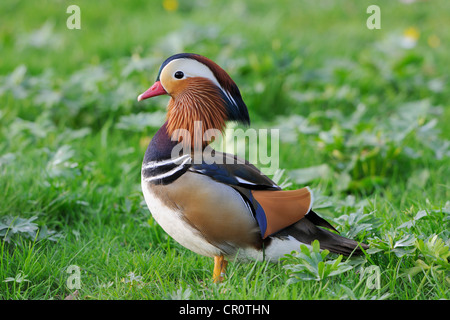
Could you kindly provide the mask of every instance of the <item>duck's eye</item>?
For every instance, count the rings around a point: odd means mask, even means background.
[[[175,78],[178,79],[182,79],[184,77],[184,73],[181,71],[176,71],[174,75]]]

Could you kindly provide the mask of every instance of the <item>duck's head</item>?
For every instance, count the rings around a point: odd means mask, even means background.
[[[162,63],[155,83],[146,91],[138,96],[138,101],[161,95],[167,95],[171,97],[168,105],[167,124],[167,131],[170,136],[176,129],[185,129],[194,135],[194,121],[201,121],[202,134],[209,129],[224,130],[226,121],[236,121],[248,125],[250,121],[247,108],[235,83],[227,73],[213,61],[200,55],[189,53],[180,53],[170,57]]]

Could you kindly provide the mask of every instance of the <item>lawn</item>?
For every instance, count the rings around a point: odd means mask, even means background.
[[[81,9],[81,29],[68,29],[67,1],[0,1],[0,239],[0,299],[217,299],[377,299],[434,300],[450,298],[450,183],[450,78],[448,1],[253,1],[73,1]],[[371,245],[362,257],[347,259],[304,247],[277,263],[230,263],[226,280],[219,285],[212,282],[213,260],[188,251],[165,234],[148,212],[140,187],[140,167],[148,142],[164,120],[167,96],[138,103],[135,98],[153,83],[162,60],[177,52],[195,52],[211,58],[228,71],[240,88],[255,129],[279,129],[279,169],[274,178],[290,190],[309,185],[315,194],[314,210],[331,222],[344,235]],[[367,28],[367,6],[377,4],[381,10],[381,30]]]

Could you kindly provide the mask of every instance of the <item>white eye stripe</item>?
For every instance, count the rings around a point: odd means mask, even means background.
[[[228,100],[236,107],[238,107],[237,103],[230,93],[222,87],[213,73],[207,66],[194,59],[184,58],[179,58],[181,59],[176,59],[170,62],[165,66],[161,72],[161,79],[165,78],[164,76],[169,72],[174,79],[178,80],[187,78],[192,77],[202,77],[211,80],[214,84],[220,88]],[[184,72],[184,77],[179,79],[175,77],[175,73],[179,71]],[[164,83],[162,83],[162,84],[165,89]]]
[[[173,75],[178,71],[182,71],[185,77],[202,77],[207,78],[220,87],[220,85],[217,79],[209,68],[196,60],[192,59],[185,58],[181,58],[172,61],[167,64],[164,68],[161,73],[161,78],[163,78],[163,75],[169,72]]]

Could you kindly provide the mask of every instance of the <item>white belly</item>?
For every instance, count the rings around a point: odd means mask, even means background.
[[[157,198],[147,186],[147,183],[142,180],[141,184],[146,203],[153,217],[164,230],[168,234],[181,245],[198,254],[211,257],[221,254],[219,249],[207,242],[201,234],[196,229],[192,228],[189,224],[182,220],[180,213],[168,207]]]

